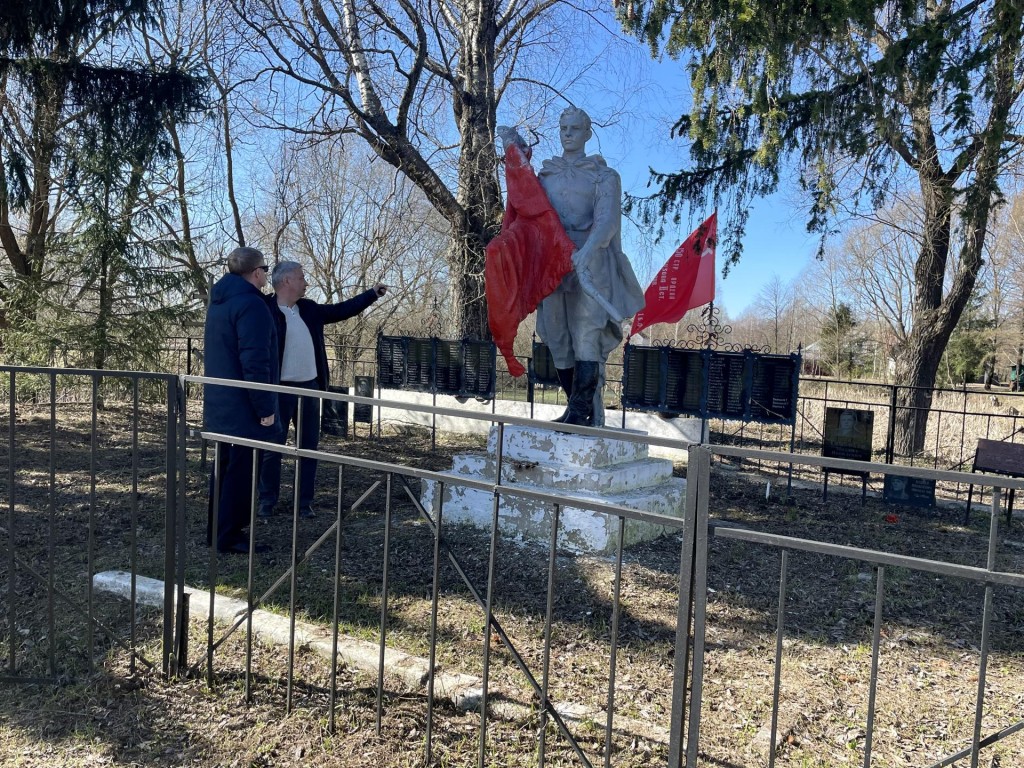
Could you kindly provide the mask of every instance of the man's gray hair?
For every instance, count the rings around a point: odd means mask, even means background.
[[[561,113],[560,118],[576,115],[580,116],[583,121],[585,130],[588,130],[592,128],[592,122],[590,117],[586,111],[575,106],[569,106]]]
[[[285,260],[287,261],[280,261],[274,268],[271,279],[272,285],[276,288],[279,284],[290,276],[297,273],[301,273],[302,269],[302,265],[297,262]]]
[[[229,272],[233,274],[243,275],[251,273],[259,266],[263,265],[266,261],[262,252],[257,249],[249,247],[240,247],[233,250],[227,257],[227,264]]]

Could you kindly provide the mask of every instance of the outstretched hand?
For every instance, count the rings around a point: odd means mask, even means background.
[[[379,297],[383,297],[387,291],[388,287],[386,284],[381,283],[377,283],[373,288],[374,292]]]

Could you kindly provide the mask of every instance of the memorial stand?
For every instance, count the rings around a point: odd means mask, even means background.
[[[525,490],[527,494],[503,494],[499,496],[498,525],[504,533],[521,542],[543,542],[549,539],[551,527],[558,520],[558,548],[573,552],[612,553],[619,544],[620,530],[626,546],[658,537],[673,530],[643,519],[633,519],[621,530],[617,516],[574,505],[594,502],[679,518],[683,515],[686,479],[674,477],[672,460],[649,457],[646,443],[614,438],[613,433],[597,436],[561,432],[547,428],[506,425],[503,429],[491,427],[486,453],[475,452],[455,455],[447,483],[424,480],[421,489],[421,504],[432,515],[442,508],[447,523],[468,523],[486,530],[491,527],[495,501],[495,492],[468,487],[458,481],[469,479],[494,485],[500,473],[500,484]],[[498,434],[503,434],[503,447],[498,451]]]
[[[870,461],[872,456],[874,411],[843,408],[826,408],[822,453],[822,457],[860,461]],[[824,478],[823,499],[827,501],[829,473],[859,476],[862,483],[862,505],[866,499],[866,490],[869,473],[855,470],[835,468],[826,466],[822,468]]]
[[[982,438],[978,440],[975,457],[971,472],[986,472],[1016,478],[1024,477],[1024,444],[1020,444]],[[1009,488],[1006,510],[1006,519],[1007,527],[1011,523],[1015,489]],[[965,525],[969,522],[974,484],[970,484],[964,518]]]
[[[687,325],[689,340],[679,341],[655,339],[652,346],[634,346],[627,343],[624,354],[623,409],[658,411],[668,417],[686,415],[701,418],[701,435],[707,435],[709,418],[790,426],[790,453],[794,449],[801,354],[772,354],[767,346],[740,346],[724,340],[732,329],[722,324],[720,311],[710,301],[701,313],[701,321]],[[792,488],[792,466],[790,464],[788,490]]]

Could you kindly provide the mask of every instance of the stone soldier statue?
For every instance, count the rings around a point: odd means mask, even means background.
[[[573,269],[538,307],[537,332],[551,351],[560,382],[569,397],[568,409],[557,421],[575,425],[604,426],[602,394],[605,363],[610,352],[623,340],[621,322],[644,308],[644,293],[620,244],[621,216],[621,181],[600,155],[585,155],[585,144],[592,137],[591,120],[585,111],[570,106],[560,117],[560,139],[564,154],[545,161],[537,177],[576,250],[572,255]]]

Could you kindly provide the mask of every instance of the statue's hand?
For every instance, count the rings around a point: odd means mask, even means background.
[[[571,257],[573,267],[577,272],[589,269],[588,265],[592,251],[586,244],[574,250]]]
[[[495,130],[496,137],[502,142],[505,152],[512,145],[518,145],[523,152],[528,151],[526,142],[514,127],[504,126],[498,125]]]

